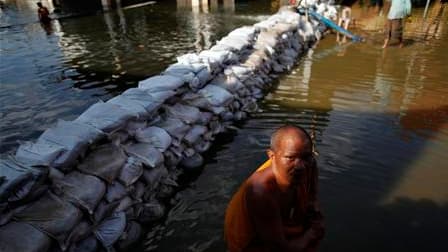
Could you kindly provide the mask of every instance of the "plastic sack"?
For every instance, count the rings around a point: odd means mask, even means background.
[[[118,249],[121,251],[125,251],[129,249],[129,247],[136,243],[140,238],[143,232],[142,233],[142,228],[140,224],[138,222],[134,221],[129,221],[126,226],[125,230],[121,236],[117,244]]]
[[[158,122],[153,126],[156,126],[165,129],[172,137],[178,139],[178,140],[182,139],[185,135],[190,129],[190,126],[181,121],[180,119],[168,117]]]
[[[202,89],[197,92],[202,95],[205,98],[214,106],[224,106],[230,104],[233,100],[233,96],[229,92],[224,89],[214,85],[207,85]]]
[[[57,196],[50,193],[47,193],[39,199],[39,200],[29,204],[28,206],[19,212],[14,214],[14,219],[21,222],[25,222],[35,227],[44,232],[56,240],[63,250],[65,247],[65,241],[71,231],[80,221],[83,213],[80,210],[70,203],[62,200]]]
[[[167,91],[173,91],[181,87],[184,83],[183,79],[180,78],[175,76],[167,75],[160,75],[152,77],[139,82],[138,88],[143,89],[150,93],[154,92]]]
[[[144,181],[146,182],[147,186],[147,190],[151,191],[158,187],[159,184],[162,178],[168,176],[168,172],[166,168],[163,166],[155,168],[149,170],[145,170],[143,174]]]
[[[123,165],[126,161],[127,157],[123,150],[115,145],[110,144],[101,146],[94,150],[84,159],[82,163],[78,165],[78,169],[83,172],[89,174],[97,176],[105,180],[111,184],[119,174]]]
[[[149,117],[149,113],[144,106],[135,101],[120,95],[113,98],[106,102],[116,105],[125,110],[129,111],[130,114],[137,118],[145,118]]]
[[[122,182],[127,187],[131,185],[136,182],[143,173],[143,169],[142,162],[139,158],[131,157],[129,157],[121,170],[121,172],[118,178],[118,180]]]
[[[122,108],[121,107],[111,103],[98,102],[90,107],[74,121],[79,122],[87,124],[92,126],[107,133],[112,132],[124,127],[129,119],[135,119],[135,115],[132,115],[129,111]]]
[[[196,153],[190,157],[184,157],[180,164],[183,166],[185,171],[190,172],[197,172],[198,170],[197,168],[201,167],[204,163],[204,159],[203,158],[199,153]]]
[[[47,143],[39,143],[25,142],[19,146],[16,152],[15,157],[18,161],[28,164],[32,166],[50,166],[54,160],[60,156],[65,150],[65,148],[59,145]]]
[[[207,127],[200,125],[194,125],[189,132],[185,135],[184,139],[187,143],[191,145],[195,143],[201,136],[207,132]]]
[[[160,202],[156,201],[152,201],[151,203],[144,203],[142,211],[138,217],[139,220],[144,223],[152,222],[158,220],[163,217],[165,212],[165,208]]]
[[[108,201],[102,200],[98,205],[93,216],[91,216],[94,223],[99,223],[106,217],[112,215],[120,204],[120,201],[115,201],[110,203],[106,202]]]
[[[67,198],[68,200],[81,207],[87,210],[89,214],[93,214],[93,211],[106,192],[106,187],[104,183],[99,179],[97,177],[80,173],[80,172],[75,171],[68,174],[61,180],[54,181],[55,192],[59,192],[63,194],[63,198]]]
[[[122,234],[125,229],[126,225],[126,217],[124,212],[118,212],[103,220],[103,222],[98,226],[94,232],[96,237],[100,241],[104,248],[109,251],[113,245],[119,238]]]
[[[178,103],[172,106],[165,106],[164,108],[167,115],[171,118],[177,118],[183,121],[184,123],[189,124],[194,124],[199,118],[201,114],[198,108],[192,106],[184,105]]]
[[[43,167],[39,168],[30,167],[19,163],[11,159],[6,160],[0,160],[0,203],[10,201],[8,202],[13,202],[26,199],[31,193],[35,192],[38,187],[43,184],[48,175],[48,168]]]
[[[153,126],[147,128],[139,130],[136,131],[135,135],[136,141],[144,143],[148,143],[152,145],[156,148],[163,152],[171,145],[172,139],[170,135],[162,128],[161,128]]]
[[[135,157],[142,161],[146,165],[151,167],[155,167],[162,163],[163,163],[164,159],[163,154],[153,146],[151,144],[143,143],[137,143],[125,147],[126,152],[131,156]]]
[[[50,248],[51,244],[51,239],[45,234],[39,230],[30,225],[26,223],[20,222],[11,222],[3,226],[0,227],[0,251],[5,252],[17,252],[21,251],[32,252],[37,252],[46,251]]]

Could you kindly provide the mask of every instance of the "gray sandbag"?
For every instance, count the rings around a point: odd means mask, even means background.
[[[51,244],[51,239],[44,233],[30,225],[26,223],[22,222],[11,222],[3,226],[0,227],[0,251],[5,252],[37,252],[46,251],[50,248]]]
[[[106,191],[106,187],[104,183],[98,178],[94,176],[84,174],[77,171],[73,171],[65,176],[62,180],[56,180],[54,183],[54,191],[63,195],[62,197],[67,199],[71,202],[80,207],[87,210],[89,214],[93,214],[93,212],[97,205],[104,195]]]
[[[126,226],[125,230],[119,239],[117,243],[117,248],[121,251],[125,251],[127,250],[134,244],[139,240],[143,232],[141,225],[138,222],[134,221],[129,221]]]
[[[128,122],[127,126],[125,130],[127,131],[130,136],[135,136],[137,130],[142,129],[148,128],[147,127],[147,121],[145,120],[134,120],[136,121],[132,121]]]
[[[125,197],[118,202],[120,202],[116,209],[115,208],[114,212],[123,212],[125,211],[133,205],[134,203],[133,199],[128,196]]]
[[[89,216],[91,217],[93,222],[95,223],[99,223],[106,217],[112,215],[120,204],[120,201],[117,201],[109,203],[107,201],[103,200],[98,204],[98,205],[93,216]]]
[[[184,137],[185,142],[191,145],[195,143],[201,136],[207,132],[207,127],[200,125],[194,125],[191,129]]]
[[[147,191],[151,191],[157,188],[159,184],[162,179],[168,176],[168,171],[165,166],[162,166],[148,170],[145,170],[143,174],[143,178],[146,183],[147,187],[146,189]]]
[[[233,96],[229,92],[224,89],[214,85],[207,85],[202,89],[197,92],[200,94],[209,101],[211,105],[218,106],[224,106],[230,104],[233,100]]]
[[[119,200],[125,197],[128,193],[125,187],[120,183],[116,181],[115,182],[107,186],[107,191],[105,196],[105,200],[110,203],[111,202]]]
[[[77,158],[84,153],[88,145],[96,141],[100,138],[106,135],[101,131],[88,124],[59,120],[55,126],[44,131],[44,133],[38,138],[37,143],[45,143],[57,145],[63,147],[64,149],[63,153],[58,158],[52,162],[52,166],[59,168],[62,167],[69,167],[75,164]]]
[[[72,230],[80,221],[82,216],[82,212],[72,204],[64,201],[52,193],[47,193],[39,199],[39,200],[29,204],[28,206],[19,212],[14,214],[14,219],[21,222],[25,222],[32,225],[53,238],[57,241],[62,248],[64,246],[64,242]]]
[[[184,157],[180,164],[181,164],[185,171],[190,172],[194,172],[198,171],[198,168],[202,166],[204,164],[204,160],[201,154],[197,153],[196,153],[190,157]]]
[[[230,74],[230,76],[220,75],[215,78],[211,81],[209,85],[215,85],[219,87],[228,91],[233,94],[238,92],[238,90],[246,88],[245,87],[236,77],[231,74]],[[220,105],[227,105],[227,103],[223,104]]]
[[[202,140],[202,139],[200,140],[193,146],[196,152],[201,153],[206,151],[211,147],[211,143],[210,141]]]
[[[31,167],[20,163],[13,159],[0,159],[0,203],[5,202],[14,202],[24,200],[34,191],[43,184],[46,179],[48,175],[48,168],[42,167]]]
[[[114,145],[118,146],[124,144],[128,141],[130,137],[128,133],[124,128],[123,130],[119,130],[112,133],[108,135],[108,140]]]
[[[156,111],[165,100],[167,98],[158,96],[152,94],[158,92],[154,91],[148,92],[148,90],[144,90],[139,88],[131,88],[122,93],[121,96],[125,98],[133,101],[136,102],[144,107],[147,111],[150,114]],[[169,96],[168,97],[172,96],[172,92],[167,92],[165,93]]]
[[[153,125],[164,129],[165,130],[174,138],[181,140],[190,129],[190,126],[185,124],[184,122],[177,118],[174,118],[168,117]]]
[[[143,204],[143,208],[138,218],[141,222],[145,223],[152,222],[156,221],[163,217],[165,213],[165,209],[164,205],[157,201],[152,201],[151,203],[147,203]]]
[[[127,157],[123,150],[119,147],[112,144],[107,145],[102,145],[95,149],[78,165],[78,169],[83,172],[88,174],[97,176],[101,178],[110,183],[112,183],[120,173],[122,166],[126,163]]]
[[[152,145],[156,148],[162,152],[164,152],[171,144],[172,140],[171,136],[167,133],[167,131],[162,128],[153,126],[144,129],[136,130],[135,137],[138,142],[147,143]]]
[[[209,123],[213,116],[213,114],[209,112],[205,112],[201,111],[201,115],[198,121],[197,120],[197,124],[205,126],[206,125]]]
[[[101,243],[106,250],[109,252],[113,245],[120,237],[124,231],[126,226],[126,217],[124,212],[117,212],[109,217],[104,219],[102,223],[98,225],[94,233],[97,238]]]
[[[151,167],[155,167],[162,163],[163,163],[164,159],[163,154],[151,144],[143,143],[136,143],[125,147],[125,150],[127,154],[140,160],[146,165]]]
[[[164,106],[165,112],[170,118],[177,118],[183,121],[184,123],[189,124],[194,124],[199,118],[201,114],[198,108],[192,106],[184,105],[178,103],[172,106]]]
[[[15,157],[20,162],[28,164],[32,166],[50,166],[54,160],[60,156],[65,150],[65,148],[59,145],[47,143],[39,143],[25,142],[20,145],[16,152]]]
[[[125,127],[127,122],[132,119],[135,119],[135,115],[132,115],[129,111],[122,108],[121,107],[111,103],[98,102],[90,107],[75,120],[75,122],[85,123],[94,127],[104,132],[109,133]]]
[[[71,244],[75,244],[87,238],[92,233],[94,228],[92,224],[89,222],[85,220],[83,220],[72,230],[65,243],[67,248]]]
[[[140,181],[137,181],[130,189],[130,195],[135,201],[140,202],[142,202],[141,201],[146,189],[145,187],[146,187],[144,183]]]
[[[78,242],[73,244],[69,247],[68,252],[96,252],[99,250],[100,244],[98,240],[96,239],[95,235],[90,235],[90,236]]]
[[[181,161],[181,155],[178,155],[173,152],[174,151],[168,150],[164,152],[164,154],[165,164],[169,167],[176,167],[179,162]]]
[[[128,187],[138,180],[143,173],[143,167],[141,159],[137,157],[129,157],[121,170],[118,180],[123,183],[126,187]]]
[[[143,89],[150,93],[154,92],[167,91],[174,91],[182,86],[183,86],[184,82],[181,78],[175,76],[167,75],[157,75],[159,76],[154,76],[139,82],[138,88]]]
[[[136,101],[128,98],[124,96],[120,95],[113,98],[107,101],[107,103],[110,103],[120,107],[121,108],[130,112],[128,113],[132,115],[136,118],[147,118],[149,117],[149,113],[144,106],[140,104]],[[150,97],[149,94],[148,97]]]

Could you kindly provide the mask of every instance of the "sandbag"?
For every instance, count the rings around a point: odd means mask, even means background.
[[[104,132],[109,133],[117,130],[126,126],[127,121],[131,119],[136,119],[135,115],[132,115],[129,111],[122,108],[121,107],[111,103],[98,102],[90,107],[75,120],[75,122],[85,123],[94,127]]]
[[[10,202],[15,202],[20,200],[24,200],[44,182],[48,175],[48,168],[42,167],[39,168],[27,166],[28,165],[21,164],[12,159],[5,159],[7,160],[0,159],[0,203],[9,201]]]
[[[25,142],[20,145],[16,152],[15,157],[20,162],[33,166],[50,166],[53,162],[57,158],[65,151],[65,148],[59,145],[48,143],[39,143]]]
[[[143,204],[143,207],[142,211],[138,217],[139,220],[144,223],[153,222],[163,217],[165,212],[165,208],[164,205],[157,201],[152,201],[154,202]]]
[[[201,114],[198,108],[192,106],[184,105],[178,103],[172,106],[164,106],[165,111],[169,118],[177,118],[183,121],[184,123],[189,124],[194,124],[199,118]]]
[[[207,132],[207,127],[200,125],[194,125],[191,129],[184,137],[185,142],[186,142],[191,145],[195,143],[201,136]]]
[[[209,101],[211,105],[218,106],[224,106],[230,104],[233,100],[233,96],[229,92],[224,89],[214,85],[207,85],[202,89],[197,92],[200,94]]]
[[[103,132],[87,124],[68,121],[59,120],[56,125],[56,126],[48,129],[38,138],[37,143],[46,143],[58,145],[64,148],[62,155],[52,162],[52,166],[57,167],[65,167],[72,166],[80,155],[84,153],[88,145],[96,141],[100,138],[106,136]]]
[[[95,223],[99,223],[106,217],[111,215],[117,208],[120,204],[120,201],[115,201],[110,203],[106,202],[108,201],[102,200],[98,205],[93,216],[91,216],[93,222]]]
[[[125,150],[127,154],[140,160],[146,165],[151,167],[155,167],[162,163],[163,163],[164,159],[163,154],[153,146],[151,144],[143,143],[136,143],[125,147]]]
[[[120,95],[113,98],[106,102],[116,105],[125,110],[126,110],[136,118],[145,118],[149,117],[149,113],[144,106],[140,104],[136,101],[128,98],[124,96]],[[148,97],[150,97],[149,94]]]
[[[131,88],[122,93],[121,96],[125,98],[133,101],[139,104],[144,107],[149,114],[150,114],[156,111],[162,104],[165,100],[167,98],[154,95],[152,94],[158,92],[154,91],[148,92],[148,90],[145,90],[137,88]],[[165,93],[168,97],[172,96],[172,92],[162,92]]]
[[[52,193],[47,193],[39,199],[39,200],[29,204],[28,206],[19,212],[14,214],[14,219],[21,222],[25,222],[44,232],[56,240],[62,248],[64,246],[64,242],[71,231],[80,221],[82,216],[82,212],[72,204],[64,201]]]
[[[46,251],[50,248],[51,244],[51,239],[44,233],[30,225],[26,223],[22,222],[11,222],[3,226],[0,227],[0,251],[5,252],[37,252]]]
[[[97,227],[94,233],[98,240],[100,241],[104,248],[109,251],[122,234],[125,229],[126,225],[126,217],[124,212],[118,212],[103,220],[103,222],[99,225]]]
[[[134,221],[129,221],[126,226],[125,230],[121,236],[117,244],[118,249],[121,251],[125,251],[129,249],[129,247],[136,243],[140,238],[143,232],[141,225],[138,222]]]
[[[156,148],[162,152],[163,152],[171,145],[172,139],[170,135],[162,128],[161,128],[154,126],[139,130],[136,130],[135,137],[138,142],[147,143],[152,145]]]
[[[106,192],[106,188],[105,184],[101,180],[94,176],[83,174],[77,171],[75,171],[66,175],[62,180],[58,180],[54,181],[54,186],[55,192],[61,193],[64,196],[62,197],[67,199],[71,202],[78,206],[87,210],[89,214],[93,214],[93,211]]]
[[[201,167],[204,163],[204,161],[203,156],[198,153],[196,153],[190,157],[184,157],[180,164],[184,169],[185,171],[190,172],[197,172],[198,170],[197,168]]]
[[[175,118],[168,117],[154,124],[154,126],[156,126],[164,129],[174,138],[181,140],[190,129],[190,126],[185,124],[184,122],[179,119]]]
[[[143,167],[142,162],[140,158],[134,157],[129,157],[121,170],[118,180],[128,187],[138,180],[139,178],[143,173]]]
[[[181,87],[184,83],[183,79],[182,79],[178,77],[167,75],[157,75],[159,76],[154,76],[139,82],[138,88],[143,89],[150,93],[154,92],[167,91],[173,91]]]
[[[99,248],[100,245],[98,240],[96,239],[95,235],[91,235],[85,239],[73,244],[69,247],[68,252],[97,252]]]
[[[86,157],[82,163],[78,165],[78,169],[83,172],[88,174],[97,176],[101,178],[110,183],[112,183],[115,179],[120,173],[122,166],[126,163],[127,157],[123,150],[115,145],[110,144],[108,145],[102,145],[95,149]]]
[[[151,191],[158,187],[159,184],[162,179],[168,176],[168,170],[163,166],[155,168],[149,170],[145,170],[143,174],[144,181],[146,182],[147,186],[147,191]]]
[[[92,233],[94,228],[92,224],[85,220],[83,220],[72,230],[65,243],[67,247],[71,244],[74,244],[85,239]]]

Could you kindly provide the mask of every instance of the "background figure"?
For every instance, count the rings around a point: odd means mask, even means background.
[[[338,25],[346,30],[347,31],[351,21],[351,8],[347,6],[344,6],[338,19]],[[346,41],[346,36],[343,36],[342,41],[340,41],[340,33],[337,33],[337,41],[340,42],[345,43]]]
[[[50,13],[49,12],[47,8],[43,6],[41,2],[39,2],[37,3],[38,9],[38,17],[40,21],[40,22],[45,23],[50,23],[51,19],[49,16]]]
[[[403,19],[411,14],[411,4],[410,0],[392,0],[388,14],[387,19],[385,30],[385,38],[383,48],[387,48],[390,39],[397,39],[399,42],[399,47],[403,47]]]

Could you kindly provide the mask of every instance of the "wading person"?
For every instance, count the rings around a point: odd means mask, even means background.
[[[411,0],[391,0],[391,3],[387,18],[387,21],[385,29],[385,38],[384,43],[382,48],[386,48],[391,39],[397,39],[399,42],[399,47],[403,47],[403,22],[404,18],[405,18],[411,14]]]
[[[43,6],[41,2],[38,2],[37,4],[38,8],[37,13],[38,11],[38,17],[40,22],[44,23],[48,23],[52,20],[51,19],[49,16],[49,12],[47,8]]]
[[[311,138],[306,131],[298,127],[287,125],[276,130],[271,137],[270,148],[267,152],[269,159],[250,176],[241,186],[230,202],[226,211],[225,220],[225,238],[230,252],[267,251],[279,252],[286,251],[316,251],[319,242],[323,237],[324,233],[323,218],[319,209],[317,197],[317,166],[314,158]]]

